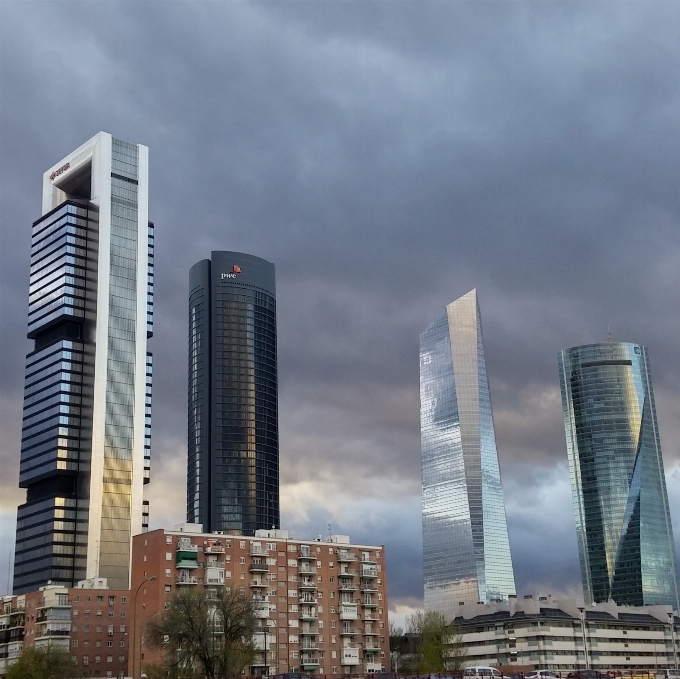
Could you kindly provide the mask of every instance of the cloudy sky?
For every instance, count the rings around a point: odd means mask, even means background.
[[[26,325],[30,224],[40,215],[41,172],[100,130],[151,148],[150,216],[156,222],[156,304],[152,482],[149,490],[152,526],[170,526],[184,518],[186,447],[186,302],[189,266],[216,248],[249,252],[274,262],[277,267],[283,523],[299,536],[314,537],[331,529],[363,542],[387,544],[391,610],[402,615],[422,602],[418,372],[418,335],[447,304],[474,287],[478,288],[518,593],[578,594],[580,580],[557,376],[556,352],[567,346],[612,338],[649,346],[674,522],[680,529],[680,305],[677,282],[680,269],[680,4],[671,2],[299,2],[3,2],[0,7],[1,297],[1,464],[0,591],[6,589],[9,549],[13,546],[14,514],[24,495],[17,487]]]

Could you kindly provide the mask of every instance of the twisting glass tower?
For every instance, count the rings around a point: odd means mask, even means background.
[[[678,609],[678,594],[676,577],[674,544],[647,351],[643,346],[627,343],[603,343],[575,347],[561,351],[559,358],[560,382],[584,594],[587,603],[614,600],[617,604],[636,605],[666,604]]]
[[[488,381],[485,364],[481,320],[476,289],[451,304],[420,336],[420,375],[425,609],[440,612],[452,618],[460,604],[504,600],[515,593],[515,587],[497,453]]]

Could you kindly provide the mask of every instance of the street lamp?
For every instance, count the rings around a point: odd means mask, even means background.
[[[585,669],[588,670],[590,669],[589,662],[589,658],[587,638],[586,630],[585,613],[585,607],[578,607],[580,615],[582,631],[583,640],[584,644],[585,664]]]
[[[672,611],[668,613],[668,614],[673,650],[673,656],[674,668],[678,670],[678,657],[677,652],[675,635],[674,626],[674,612]]]
[[[133,623],[132,646],[132,675],[133,679],[137,675],[135,674],[136,644],[136,629],[137,611],[136,602],[139,591],[145,583],[154,581],[158,578],[155,576],[151,576],[151,577],[143,580],[137,588],[133,600]],[[140,656],[141,654],[141,640],[140,642]]]

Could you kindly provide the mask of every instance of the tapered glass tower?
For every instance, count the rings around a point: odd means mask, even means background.
[[[619,604],[638,606],[660,604],[671,605],[678,610],[678,600],[674,544],[648,357],[644,346],[626,343],[603,343],[575,347],[561,351],[559,358],[560,383],[584,594],[587,603],[613,600]]]
[[[199,262],[190,269],[189,316],[188,457],[187,515],[190,522],[203,524],[204,530],[238,534],[252,534],[259,529],[279,528],[279,471],[275,272],[273,264],[255,256],[234,252],[211,252],[211,258]]]
[[[147,353],[147,339],[152,334],[153,294],[153,225],[148,222],[148,148],[114,139],[102,131],[49,169],[43,176],[42,217],[32,225],[28,335],[35,345],[27,356],[19,485],[27,490],[26,502],[18,508],[14,578],[14,592],[32,591],[48,582],[72,587],[83,578],[106,577],[111,588],[129,588],[132,534],[142,532],[144,504],[141,493],[149,472],[151,355]]]
[[[425,609],[439,612],[452,619],[459,604],[505,600],[516,593],[496,446],[489,388],[485,365],[481,320],[476,289],[451,304],[420,336],[420,374],[424,567]]]

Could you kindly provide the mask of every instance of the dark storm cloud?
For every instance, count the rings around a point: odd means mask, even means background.
[[[157,225],[157,282],[153,428],[154,480],[150,489],[170,521],[181,507],[186,403],[186,293],[188,268],[212,249],[243,250],[269,259],[277,265],[284,514],[299,534],[321,532],[328,515],[354,538],[386,543],[392,572],[391,598],[412,600],[421,594],[419,518],[418,335],[447,303],[476,286],[479,291],[498,440],[518,583],[533,590],[578,587],[572,510],[542,496],[557,474],[568,491],[555,355],[566,346],[612,337],[645,343],[650,349],[667,467],[677,461],[680,442],[680,364],[676,348],[680,325],[677,279],[680,262],[679,154],[680,150],[680,9],[673,3],[526,3],[468,2],[256,3],[4,3],[1,8],[2,240],[1,419],[4,506],[15,505],[24,356],[30,222],[39,216],[41,172],[100,129],[151,147],[150,215]],[[372,521],[348,520],[353,508],[370,499]],[[546,547],[545,534],[558,532],[566,538]],[[392,509],[400,493],[410,518]]]

